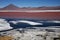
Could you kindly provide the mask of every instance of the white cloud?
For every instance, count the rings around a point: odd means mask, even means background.
[[[9,21],[14,24],[20,23],[23,22],[21,23],[26,23],[32,25],[44,25],[41,23],[33,22],[31,21],[23,20],[20,20],[16,21]]]
[[[0,19],[0,31],[3,30],[12,29],[12,28],[8,22],[4,19]]]

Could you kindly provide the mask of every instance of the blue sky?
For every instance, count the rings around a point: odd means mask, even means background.
[[[46,6],[60,6],[60,0],[0,0],[0,8],[7,6],[7,5],[12,4],[17,5],[19,7],[33,7]]]

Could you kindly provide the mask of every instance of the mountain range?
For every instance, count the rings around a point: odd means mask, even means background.
[[[12,4],[10,4],[2,8],[0,8],[0,10],[60,10],[60,6],[50,6],[46,7],[48,6],[36,7],[22,7],[22,8]]]

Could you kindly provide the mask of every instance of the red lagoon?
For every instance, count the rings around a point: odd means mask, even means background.
[[[60,20],[60,12],[0,12],[0,17],[5,17],[18,18],[33,18],[46,19],[53,19],[51,20],[55,19]]]

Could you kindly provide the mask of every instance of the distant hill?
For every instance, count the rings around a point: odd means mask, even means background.
[[[60,6],[53,6],[49,7],[45,6],[39,7],[25,7],[21,8],[16,6],[17,5],[10,4],[9,5],[3,8],[0,8],[0,10],[60,10]]]

